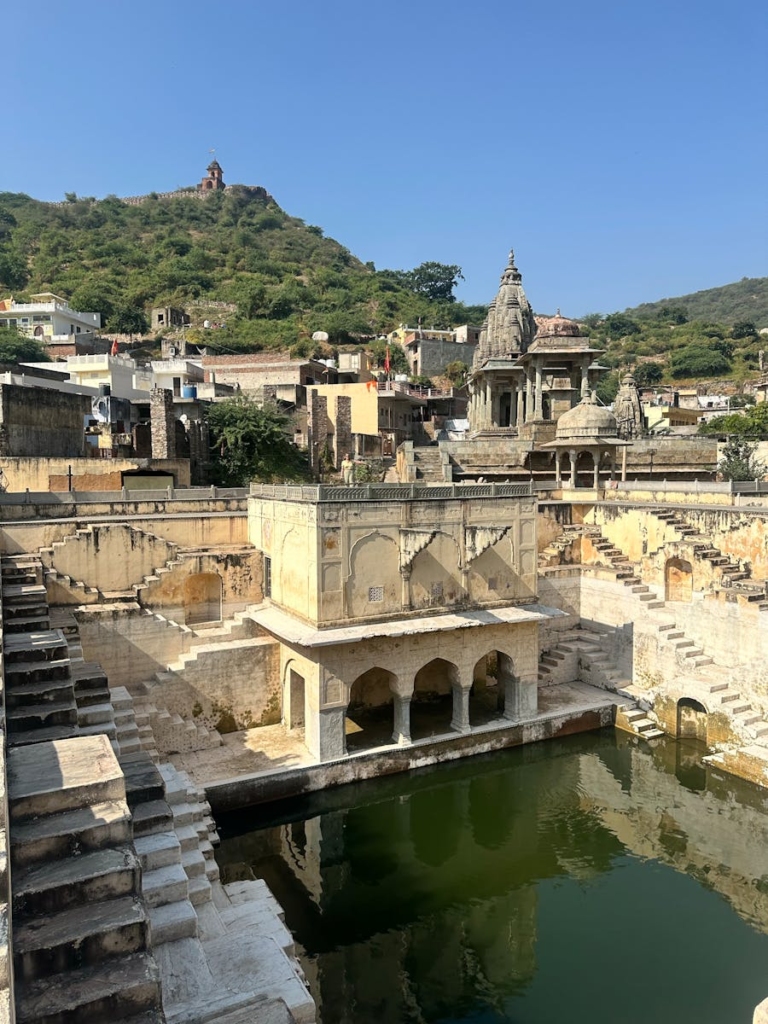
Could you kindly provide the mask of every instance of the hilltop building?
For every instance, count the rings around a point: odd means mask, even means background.
[[[101,314],[96,312],[80,312],[71,308],[67,300],[50,293],[40,293],[32,296],[32,301],[28,303],[20,303],[11,298],[0,300],[0,327],[12,328],[47,345],[71,345],[76,337],[82,335],[94,336],[101,327]]]
[[[215,159],[207,166],[207,174],[202,180],[199,187],[202,191],[222,191],[226,188],[223,178],[223,172],[219,163]]]

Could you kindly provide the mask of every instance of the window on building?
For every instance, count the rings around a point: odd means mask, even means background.
[[[368,594],[368,599],[369,603],[381,603],[384,599],[384,590],[383,586],[375,586],[369,587]]]
[[[174,396],[179,397],[181,393],[181,377],[173,377],[172,382],[172,387]]]
[[[272,587],[272,577],[271,558],[267,556],[264,556],[263,563],[263,593],[265,597],[271,597]]]

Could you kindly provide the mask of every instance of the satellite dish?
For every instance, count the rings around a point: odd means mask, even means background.
[[[326,342],[329,340],[329,336],[327,332],[323,331],[317,331],[312,334],[312,340],[318,342]]]

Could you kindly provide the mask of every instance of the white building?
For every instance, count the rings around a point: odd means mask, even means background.
[[[72,336],[82,334],[94,333],[101,328],[101,313],[76,311],[70,308],[66,300],[51,293],[41,293],[32,296],[32,302],[26,303],[15,302],[12,298],[0,301],[0,327],[14,328],[26,335],[39,339],[41,343],[50,344],[69,342]]]

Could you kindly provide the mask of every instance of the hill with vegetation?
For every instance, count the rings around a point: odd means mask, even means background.
[[[35,292],[50,291],[67,298],[75,309],[101,311],[106,331],[142,334],[147,330],[147,314],[153,306],[182,306],[199,299],[237,304],[237,315],[227,317],[226,329],[206,333],[205,342],[212,350],[235,351],[268,348],[291,349],[296,355],[310,355],[312,332],[326,331],[332,346],[374,337],[403,321],[445,328],[483,319],[486,307],[462,305],[452,296],[461,268],[429,262],[412,271],[377,271],[372,263],[363,264],[338,242],[324,236],[322,229],[290,216],[261,188],[237,186],[205,197],[149,197],[139,205],[130,205],[113,196],[99,201],[70,195],[63,204],[41,203],[24,194],[0,193],[0,294],[13,294],[18,301]]]
[[[759,328],[768,327],[768,277],[746,278],[734,283],[678,297],[664,299],[625,310],[625,315],[635,319],[645,320],[658,318],[665,310],[674,309],[681,311],[688,320],[714,321],[727,325],[732,325],[740,321],[750,321]]]

